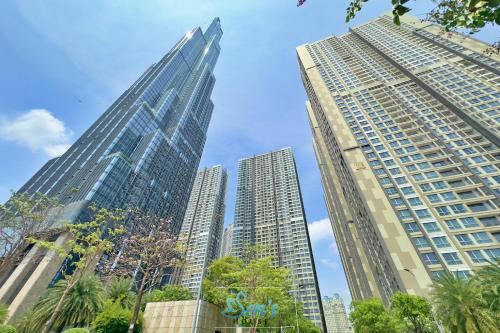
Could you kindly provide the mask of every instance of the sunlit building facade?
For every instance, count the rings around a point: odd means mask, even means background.
[[[183,250],[185,263],[182,268],[179,283],[189,289],[195,297],[198,295],[201,287],[201,282],[210,264],[213,260],[218,258],[223,235],[227,180],[227,171],[220,165],[204,169],[198,172],[191,194],[179,237],[179,242],[184,248]]]
[[[238,163],[238,178],[236,198],[236,204],[233,231],[232,253],[236,256],[243,256],[247,245],[257,245],[260,249],[258,256],[272,256],[275,261],[275,265],[288,268],[292,271],[295,285],[294,294],[298,302],[302,303],[305,317],[314,322],[319,326],[324,327],[324,319],[321,306],[321,301],[307,225],[293,153],[289,147],[277,151],[242,159]]]
[[[231,224],[224,230],[220,251],[220,257],[230,256],[232,252],[233,229],[233,224]]]
[[[322,301],[324,314],[327,327],[327,333],[352,333],[352,327],[347,315],[346,310],[343,299],[341,298],[339,294],[334,294],[333,297],[325,296]]]
[[[443,35],[439,27],[411,17],[404,17],[400,27],[394,25],[389,14],[357,27],[342,36],[333,36],[297,48],[303,82],[309,99],[306,105],[312,130],[316,155],[321,170],[325,199],[353,299],[380,297],[387,303],[393,293],[399,290],[427,296],[432,278],[447,270],[465,278],[475,270],[500,257],[500,173],[499,169],[500,151],[500,64],[498,55],[489,56],[484,52],[489,46],[474,39],[457,34]]]
[[[19,191],[31,193],[39,192],[59,199],[65,207],[64,219],[71,221],[80,220],[86,216],[86,209],[91,202],[106,208],[138,208],[145,212],[172,220],[173,232],[179,233],[189,197],[206,139],[206,135],[214,106],[210,98],[215,82],[213,71],[220,52],[219,42],[222,35],[220,22],[217,17],[205,30],[195,28],[186,33],[162,59],[148,68],[63,155],[47,162]],[[11,315],[16,316],[25,311],[57,277],[62,263],[58,256],[45,257],[41,249],[34,247],[0,288],[0,299],[9,305]],[[64,244],[63,234],[57,241]]]

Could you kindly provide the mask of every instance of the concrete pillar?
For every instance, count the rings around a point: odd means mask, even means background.
[[[61,258],[55,251],[51,250],[45,254],[43,258],[29,277],[10,304],[7,322],[12,322],[18,317],[24,313],[33,305],[37,302],[40,297],[46,290],[51,281],[61,266],[65,258]],[[69,234],[62,234],[57,239],[55,243],[58,245],[63,245],[69,238]],[[12,289],[16,287],[15,282],[21,279],[13,276],[12,275],[4,285],[5,287],[9,283]],[[37,255],[34,255],[30,260],[35,260]],[[26,272],[27,268],[22,271]],[[4,293],[8,294],[8,290]],[[3,286],[0,291],[4,289]]]

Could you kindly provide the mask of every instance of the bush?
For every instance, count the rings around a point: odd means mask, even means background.
[[[115,303],[108,303],[103,311],[96,318],[92,326],[93,332],[98,333],[127,333],[128,329],[132,316],[132,311],[122,308],[119,304]],[[141,319],[140,317],[138,323],[133,333],[140,333],[142,326]]]
[[[72,328],[68,329],[62,332],[65,333],[90,333],[90,331],[88,329],[84,328]]]
[[[2,303],[0,303],[0,324],[5,322],[4,321],[6,320],[8,313],[8,306],[6,304]]]
[[[0,333],[14,333],[16,332],[16,328],[14,326],[10,325],[8,325],[0,324]]]

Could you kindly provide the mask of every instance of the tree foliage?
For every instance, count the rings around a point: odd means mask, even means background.
[[[0,204],[0,254],[3,258],[0,262],[0,273],[4,273],[8,269],[14,265],[19,257],[19,251],[22,251],[26,245],[26,239],[32,237],[39,237],[45,235],[56,222],[55,217],[61,207],[57,200],[42,194],[38,193],[31,195],[27,193],[13,193],[8,201],[6,205]]]
[[[265,315],[244,313],[238,320],[241,325],[253,327],[257,331],[261,328],[267,327],[290,326],[296,326],[297,318],[302,332],[320,332],[319,328],[303,317],[301,304],[296,304],[292,294],[294,288],[289,269],[273,267],[273,258],[252,259],[246,264],[239,258],[228,256],[211,262],[206,278],[203,280],[202,289],[204,299],[222,308],[226,308],[228,298],[233,298],[240,292],[244,292],[246,296],[242,301],[243,308],[252,309],[253,304],[265,304],[269,306],[269,301],[278,305],[279,309],[276,316],[271,316],[271,311],[267,311]],[[242,309],[236,308],[234,315],[238,317]],[[298,319],[296,316],[295,305],[297,305]]]
[[[500,0],[437,0],[435,8],[428,13],[427,19],[444,27],[445,31],[453,31],[459,29],[464,29],[472,33],[479,31],[487,24],[500,25]],[[412,10],[406,5],[410,0],[391,0],[392,6],[393,21],[396,25],[400,25],[400,17]],[[351,21],[362,8],[363,4],[369,0],[352,0],[349,4],[346,11],[346,22]],[[307,0],[298,0],[297,6],[303,5]]]
[[[68,235],[69,240],[62,244],[41,239],[31,238],[28,240],[39,246],[44,247],[56,252],[69,263],[69,268],[70,274],[66,274],[66,271],[61,271],[65,278],[59,285],[58,290],[62,290],[59,298],[53,300],[57,302],[40,333],[48,333],[54,324],[59,321],[58,317],[67,298],[72,290],[89,271],[93,271],[102,254],[109,253],[113,249],[114,243],[114,238],[123,233],[122,224],[123,226],[124,213],[120,210],[108,210],[104,208],[100,208],[95,205],[91,205],[88,209],[90,220],[66,224],[61,229],[62,234]]]
[[[121,247],[117,247],[112,255],[109,255],[110,261],[101,266],[100,270],[105,274],[124,277],[133,277],[136,285],[136,297],[129,329],[130,333],[133,331],[138,318],[144,292],[148,288],[152,289],[161,283],[166,269],[174,267],[179,265],[177,238],[171,230],[171,220],[165,219],[144,213],[138,210],[132,210],[128,212],[126,225],[127,227],[126,231],[122,236]]]
[[[52,325],[52,329],[59,331],[67,327],[84,326],[89,326],[102,309],[104,302],[104,291],[101,281],[94,275],[88,274],[79,279],[68,293],[61,305],[59,314],[55,319]],[[42,331],[46,323],[51,317],[59,303],[59,301],[67,288],[68,280],[61,280],[56,283],[54,287],[48,289],[45,295],[37,302],[33,308],[17,325],[19,332],[33,333]]]
[[[405,332],[412,333],[438,333],[438,330],[433,318],[431,304],[424,298],[419,296],[398,292],[391,297],[391,305],[390,310],[391,314],[401,322]]]
[[[145,303],[150,302],[161,302],[176,301],[189,300],[193,299],[193,296],[189,290],[189,289],[177,284],[168,284],[164,285],[162,289],[158,289],[151,291],[144,295]]]
[[[484,277],[485,271],[479,273],[483,277],[466,279],[459,277],[452,273],[447,272],[434,280],[432,293],[431,295],[437,318],[441,321],[443,325],[449,332],[458,333],[491,333],[498,332],[498,327],[500,327],[499,314],[490,311],[490,306],[482,294],[483,287],[480,282]],[[496,289],[500,282],[496,280]],[[487,277],[490,274],[486,273]]]
[[[90,333],[90,331],[88,329],[84,328],[72,328],[68,329],[62,332],[65,333]]]
[[[106,285],[106,295],[109,300],[115,303],[117,303],[122,307],[127,309],[131,309],[135,302],[136,294],[132,291],[133,285],[133,278],[119,278],[115,277]]]
[[[400,333],[403,328],[402,323],[393,316],[384,306],[381,300],[376,298],[371,298],[371,299],[355,301],[351,302],[351,308],[350,319],[353,324],[355,333]]]
[[[93,323],[92,328],[94,333],[128,333],[129,327],[133,314],[131,310],[125,309],[116,303],[108,302],[105,307],[103,311],[99,314]],[[137,333],[141,331],[142,323],[142,319],[139,315],[139,320],[137,325],[135,325],[133,333]]]
[[[4,303],[0,303],[0,323],[4,323],[7,318],[9,310],[8,311],[8,306]]]
[[[0,333],[16,333],[16,328],[14,326],[10,325],[8,325],[0,324]]]

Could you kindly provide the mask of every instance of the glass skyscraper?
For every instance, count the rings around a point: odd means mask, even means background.
[[[214,107],[210,98],[215,82],[213,71],[220,52],[219,42],[222,35],[220,20],[216,17],[204,32],[200,27],[193,29],[184,35],[170,51],[158,62],[149,67],[64,154],[47,162],[19,191],[31,193],[39,192],[59,199],[65,206],[65,219],[77,220],[91,202],[103,207],[112,208],[136,207],[151,214],[172,219],[174,232],[179,232],[206,139],[206,134]],[[51,282],[61,263],[55,256],[46,260],[33,259],[41,255],[26,256],[22,264],[0,288],[0,298],[10,305],[11,314],[16,315],[28,308]]]
[[[321,170],[325,199],[353,299],[380,297],[387,303],[393,292],[403,291],[424,296],[428,294],[432,278],[448,271],[464,277],[493,260],[500,258],[500,138],[500,56],[484,53],[489,45],[459,34],[443,35],[439,27],[405,15],[400,27],[394,25],[389,14],[357,27],[342,36],[333,36],[297,48],[302,77],[309,100],[306,104],[312,130],[316,155]]]
[[[320,295],[307,225],[293,153],[289,147],[280,150],[240,160],[238,167],[238,177],[235,214],[233,228],[232,255],[241,257],[244,253],[245,247],[249,245],[258,245],[262,250],[259,256],[273,256],[276,266],[286,267],[291,270],[295,286],[294,295],[303,305],[304,316],[324,329],[325,327]]]
[[[226,202],[227,172],[220,164],[213,167],[204,169],[198,172],[191,194],[179,237],[179,242],[186,247],[184,251],[185,255],[184,257],[185,263],[181,271],[179,279],[179,283],[189,289],[194,296],[199,296],[202,281],[209,266],[212,261],[218,258],[222,241],[224,226],[224,218]]]

